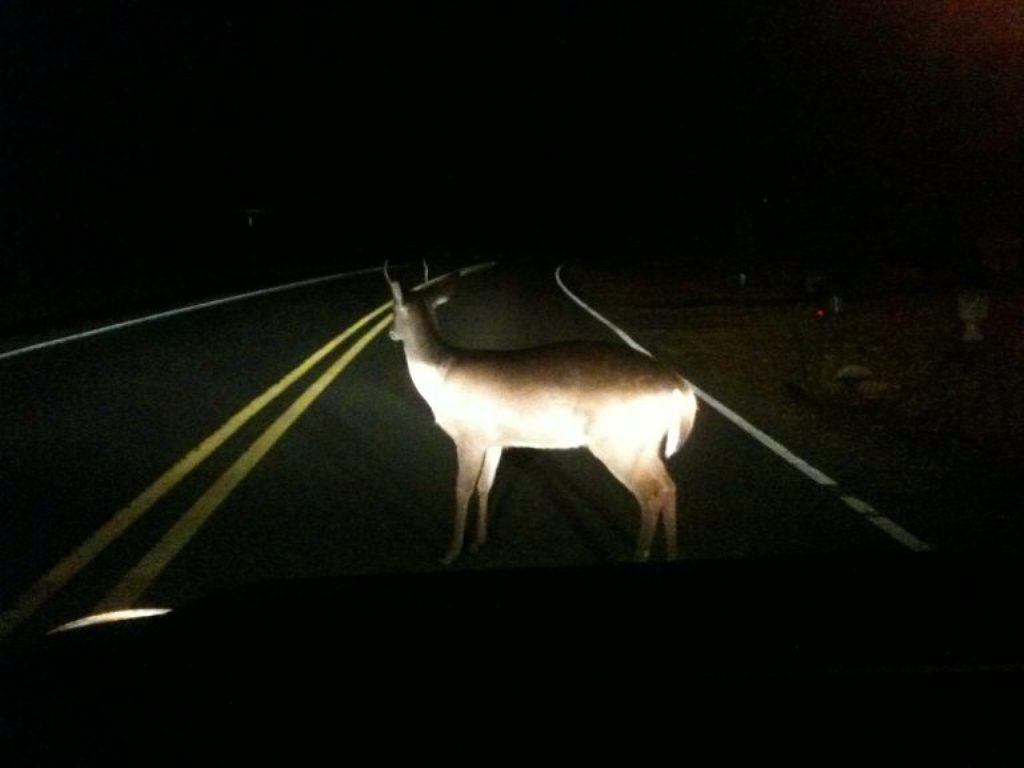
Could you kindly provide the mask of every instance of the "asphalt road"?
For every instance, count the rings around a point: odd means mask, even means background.
[[[320,392],[305,395],[305,411],[292,404],[370,329],[388,317],[384,308],[251,417],[188,472],[180,472],[121,534],[105,537],[88,558],[74,552],[230,419],[340,333],[391,298],[379,272],[234,302],[0,360],[0,543],[0,604],[14,632],[31,634],[93,612],[98,607],[173,606],[220,589],[264,579],[439,570],[450,532],[455,465],[454,448],[412,386],[400,347],[380,331]],[[896,551],[901,546],[706,406],[701,409],[690,443],[669,464],[680,491],[680,548],[682,557],[711,559],[810,553]],[[507,451],[493,491],[491,536],[485,551],[463,557],[452,569],[595,564],[630,560],[640,519],[632,497],[585,451],[545,452]],[[440,310],[441,329],[450,340],[464,346],[506,348],[579,338],[615,340],[612,334],[562,294],[548,266],[502,264],[462,279],[455,298]],[[199,506],[203,518],[182,536],[180,520]],[[142,571],[137,566],[156,548],[166,561]],[[664,557],[661,542],[656,540],[654,558]]]

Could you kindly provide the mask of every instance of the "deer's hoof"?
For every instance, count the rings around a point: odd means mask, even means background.
[[[454,561],[458,559],[460,552],[456,551],[454,552],[450,552],[443,557],[440,561],[445,566],[451,565]]]
[[[650,557],[650,548],[645,550],[638,550],[636,553],[634,558],[636,562],[647,562]]]

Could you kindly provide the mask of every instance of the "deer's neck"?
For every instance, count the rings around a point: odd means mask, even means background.
[[[444,381],[447,371],[454,359],[455,350],[443,340],[433,319],[424,312],[410,319],[412,332],[404,340],[404,350],[410,375],[417,390],[435,411],[443,398]]]

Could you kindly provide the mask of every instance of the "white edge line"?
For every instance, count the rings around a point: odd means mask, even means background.
[[[148,322],[209,308],[233,302],[255,297],[378,271],[381,267],[372,267],[363,269],[303,280],[197,303],[153,314],[106,325],[85,331],[29,345],[0,353],[0,360],[55,346]]]
[[[712,408],[799,471],[821,485],[834,489],[838,488],[837,482],[801,458],[720,402],[690,382],[697,395]],[[900,543],[914,551],[929,551],[931,547],[855,496],[842,495],[841,500]],[[555,279],[560,288],[568,297],[592,316],[611,330],[631,348],[649,357],[654,356],[634,340],[623,330],[602,315],[569,290],[562,280],[560,273],[565,264],[561,264],[555,271]]]
[[[710,406],[730,421],[785,460],[801,472],[820,484],[827,486],[837,486],[836,482],[824,473],[812,466],[723,404],[690,382],[696,394]],[[631,348],[649,357],[654,357],[651,353],[635,341],[624,331],[584,302],[567,288],[559,275],[564,264],[557,268],[555,274],[556,282],[568,297],[615,333]]]
[[[919,539],[885,515],[877,514],[867,519],[873,524],[897,541],[909,549],[916,552],[924,552],[931,551],[932,547]]]
[[[591,315],[611,330],[625,343],[633,349],[649,357],[654,357],[651,353],[631,338],[628,334],[587,304],[572,292],[568,288],[561,279],[561,271],[564,266],[564,263],[558,266],[555,272],[555,278],[557,283],[563,292],[573,301]]]
[[[85,331],[5,351],[0,353],[0,360],[11,358],[21,355],[144,323],[213,307],[250,298],[350,277],[381,271],[383,267],[370,267],[363,269],[303,280],[188,305],[166,311],[106,325]],[[490,261],[458,269],[459,276],[463,276],[495,266],[497,261]],[[415,287],[419,288],[442,279],[445,274]]]
[[[491,268],[497,265],[497,261],[488,261],[453,270],[460,278],[481,271]],[[412,291],[418,291],[435,284],[447,278],[453,272],[448,272],[422,282],[412,287]]]
[[[849,495],[844,495],[840,497],[843,502],[859,513],[867,517],[877,517],[882,515],[869,504],[856,497]]]
[[[841,500],[854,510],[865,517],[873,524],[913,551],[930,551],[931,547],[897,524],[888,517],[880,513],[869,504],[852,495],[841,495]]]
[[[774,439],[713,397],[691,383],[691,385],[698,396],[719,413],[786,461],[799,471],[823,486],[835,487],[838,483],[829,476],[811,465]]]

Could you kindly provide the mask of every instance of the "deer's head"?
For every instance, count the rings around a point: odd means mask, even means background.
[[[437,333],[437,326],[435,312],[436,307],[449,300],[454,291],[457,278],[457,273],[450,273],[442,277],[426,282],[408,291],[404,290],[397,280],[392,280],[385,264],[384,275],[389,285],[394,301],[394,323],[389,335],[392,340],[406,342],[420,340],[425,333]]]

